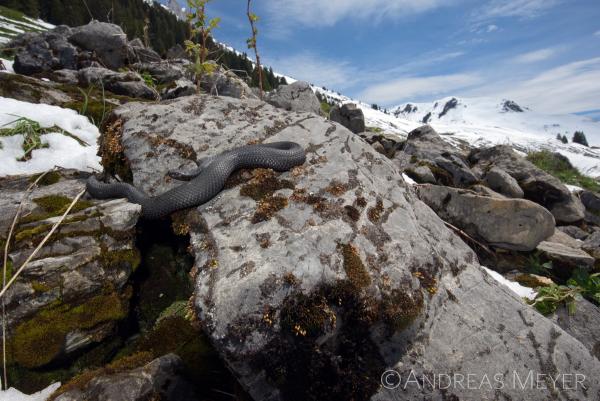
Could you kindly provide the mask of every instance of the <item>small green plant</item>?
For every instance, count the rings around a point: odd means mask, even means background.
[[[540,254],[536,252],[529,256],[527,265],[526,266],[526,272],[532,274],[543,276],[550,276],[553,266],[551,261],[546,262],[542,262],[541,259]]]
[[[594,192],[600,192],[600,184],[593,178],[585,176],[579,172],[576,168],[572,166],[568,159],[561,155],[553,153],[546,150],[528,153],[527,160],[531,162],[536,166],[561,180],[563,182],[567,184],[579,186]]]
[[[156,88],[156,80],[149,72],[145,71],[140,74],[146,85],[151,88]]]
[[[0,137],[6,137],[19,135],[23,135],[24,140],[23,141],[22,148],[24,152],[23,156],[17,159],[19,161],[26,161],[30,159],[32,150],[47,148],[49,147],[48,143],[44,142],[41,136],[50,133],[59,133],[74,139],[82,146],[90,146],[76,136],[56,126],[48,128],[44,128],[36,121],[23,117],[19,117],[19,118],[2,126],[5,127],[12,125],[12,127],[4,128],[0,128]],[[0,149],[2,145],[0,141]]]
[[[251,11],[251,0],[247,0],[247,17],[249,21],[251,28],[252,36],[246,41],[248,48],[254,50],[256,62],[256,69],[258,76],[258,81],[260,93],[260,97],[262,100],[264,96],[263,85],[262,69],[261,65],[260,58],[257,46],[257,40],[258,30],[256,26],[259,19],[259,17]]]
[[[208,41],[211,32],[218,27],[221,18],[214,18],[207,21],[206,10],[206,5],[212,0],[187,0],[189,12],[187,15],[187,20],[190,32],[189,39],[184,42],[187,53],[193,58],[193,63],[192,67],[196,82],[198,94],[200,91],[202,76],[205,74],[212,74],[215,68],[215,64],[207,62],[209,54]]]
[[[553,284],[545,287],[541,287],[537,289],[538,292],[534,300],[529,303],[545,316],[555,312],[561,304],[565,304],[570,315],[575,313],[576,302],[576,297],[581,294],[582,290],[580,287],[575,287]]]
[[[582,289],[582,295],[589,300],[597,304],[600,304],[600,273],[591,274],[586,270],[581,268],[577,268],[573,273],[572,277],[567,281],[567,285],[574,287],[578,287]]]

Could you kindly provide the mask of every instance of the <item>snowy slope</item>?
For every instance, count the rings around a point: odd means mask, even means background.
[[[21,13],[0,6],[0,45],[7,43],[14,37],[21,33],[33,31],[38,32],[54,28],[54,26],[38,19],[33,19],[25,16]]]
[[[410,121],[418,125],[427,123],[443,135],[448,142],[458,145],[462,142],[476,147],[491,146],[497,144],[510,144],[517,150],[524,152],[544,149],[558,152],[568,157],[572,163],[584,173],[591,176],[600,176],[600,149],[595,149],[572,143],[564,144],[556,139],[557,134],[565,135],[570,141],[575,131],[584,131],[590,145],[600,144],[600,124],[586,117],[574,115],[543,115],[509,100],[499,100],[487,98],[458,98],[448,97],[432,103],[421,103],[403,104],[391,110],[399,120]]]
[[[484,98],[471,98],[467,99],[450,97],[431,103],[411,103],[392,108],[389,112],[374,109],[369,105],[342,95],[336,92],[313,86],[313,90],[319,93],[332,103],[355,103],[363,110],[367,127],[376,127],[389,134],[395,134],[404,139],[409,132],[427,122],[451,145],[458,147],[486,147],[498,144],[511,144],[515,150],[525,153],[538,150],[548,150],[563,154],[584,174],[594,177],[600,176],[600,150],[572,143],[564,144],[556,139],[557,134],[566,135],[570,142],[574,132],[579,130],[584,132],[591,146],[600,144],[600,123],[583,116],[571,115],[545,115],[507,100]]]

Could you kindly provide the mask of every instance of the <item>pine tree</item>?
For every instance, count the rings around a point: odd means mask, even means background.
[[[562,138],[562,142],[565,144],[569,143],[568,142],[568,139],[565,134],[564,136],[563,134]]]
[[[586,138],[584,133],[581,131],[576,131],[573,136],[572,141],[572,142],[580,144],[585,146],[589,146],[589,145]]]

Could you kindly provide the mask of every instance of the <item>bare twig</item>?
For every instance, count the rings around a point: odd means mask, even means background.
[[[251,0],[247,0],[247,17],[251,26],[252,36],[247,42],[249,48],[254,49],[256,60],[256,68],[258,72],[258,76],[260,95],[261,100],[264,98],[263,85],[262,69],[257,44],[257,38],[258,30],[256,27],[256,23],[258,20],[258,16],[251,12]]]
[[[15,227],[20,215],[24,202],[30,193],[43,177],[51,171],[54,171],[55,169],[42,173],[27,189],[17,209],[9,231],[7,237],[4,249],[3,264],[3,274],[2,287],[6,287],[8,256],[9,246]],[[2,349],[3,369],[4,389],[8,389],[6,358],[6,320],[5,299],[2,299]],[[2,387],[1,382],[0,384],[0,390]]]
[[[27,259],[23,264],[13,275],[10,281],[4,286],[0,292],[0,298],[3,297],[6,292],[22,272],[29,263],[36,255],[64,220],[71,210],[83,195],[85,194],[86,190],[84,189],[77,195],[64,213],[60,218],[53,226],[48,234],[44,238]]]
[[[494,253],[484,244],[479,241],[476,240],[465,232],[457,227],[443,220],[442,220],[446,226],[453,230],[456,233],[464,239],[475,244],[481,248],[489,254],[489,255],[494,256]]]

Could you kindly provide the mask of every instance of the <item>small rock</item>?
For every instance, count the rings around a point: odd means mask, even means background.
[[[347,103],[340,106],[336,105],[331,109],[329,118],[333,121],[337,122],[356,134],[361,133],[365,131],[365,120],[363,112],[356,104],[351,103]]]
[[[79,83],[84,86],[95,85],[102,85],[105,89],[117,94],[136,98],[151,99],[155,99],[157,95],[156,92],[146,85],[144,81],[139,74],[131,71],[127,72],[117,72],[109,70],[105,68],[89,67],[79,70],[78,75]]]
[[[590,191],[582,191],[579,196],[582,202],[587,210],[593,213],[600,213],[600,197],[594,193]]]
[[[289,85],[281,85],[275,90],[270,92],[265,95],[265,101],[276,107],[290,111],[309,112],[319,115],[321,108],[319,100],[308,83],[301,81],[297,81]]]
[[[573,270],[577,268],[593,269],[595,259],[583,250],[562,243],[556,242],[544,241],[539,244],[536,249],[545,258],[552,261],[553,272],[559,276],[566,279],[570,277]]]
[[[488,186],[495,191],[500,193],[510,198],[524,198],[524,193],[517,181],[502,169],[496,167],[492,167],[485,176],[485,180]]]
[[[585,240],[581,246],[583,250],[587,252],[595,258],[600,260],[600,232],[597,231],[592,234]]]
[[[561,227],[557,227],[557,229],[575,239],[582,240],[582,241],[586,239],[589,235],[590,234],[584,231],[580,228],[576,226],[559,226]]]

